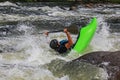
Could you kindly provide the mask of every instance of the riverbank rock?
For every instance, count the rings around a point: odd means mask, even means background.
[[[76,62],[77,61],[90,63],[99,67],[106,69],[109,76],[109,79],[107,80],[120,80],[120,51],[112,52],[102,51],[98,51],[100,52],[92,52],[82,56],[77,59],[73,60],[73,62]]]
[[[72,61],[68,62],[64,61],[65,60],[56,59],[52,61],[50,62],[52,63],[47,64],[48,71],[49,69],[53,74],[55,76],[60,78],[66,76],[70,77],[69,78],[69,80],[108,80],[108,75],[106,71],[107,70],[105,70],[102,68],[97,67],[89,63],[77,61],[71,62]]]

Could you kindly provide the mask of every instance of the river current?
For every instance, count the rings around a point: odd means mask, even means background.
[[[98,24],[97,30],[90,44],[84,52],[83,54],[96,51],[116,51],[120,50],[120,5],[118,4],[109,4],[96,6],[92,8],[87,8],[82,5],[79,5],[77,10],[73,11],[69,11],[69,6],[66,4],[57,6],[57,4],[51,2],[47,3],[17,3],[5,2],[1,2],[0,5],[0,80],[105,80],[109,77],[104,69],[98,68],[97,67],[90,64],[84,63],[80,63],[80,65],[73,66],[69,65],[65,65],[66,63],[67,62],[77,58],[82,55],[72,52],[68,55],[60,55],[54,51],[49,48],[48,40],[50,40],[56,38],[60,40],[66,38],[65,33],[62,32],[58,33],[52,33],[47,37],[43,34],[39,34],[37,33],[43,32],[47,30],[49,31],[54,30],[64,29],[65,26],[77,25],[79,29],[79,27],[84,26],[89,23],[92,18],[95,17],[97,18]],[[71,34],[74,41],[76,40],[77,36],[77,34]],[[66,67],[63,70],[62,66]],[[81,77],[75,76],[79,74],[79,75]]]

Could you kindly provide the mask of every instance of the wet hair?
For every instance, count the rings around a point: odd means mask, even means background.
[[[58,40],[56,39],[54,39],[50,41],[50,47],[53,49],[57,49],[58,47]]]

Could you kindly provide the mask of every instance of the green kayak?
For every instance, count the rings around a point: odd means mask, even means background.
[[[73,48],[73,50],[77,51],[78,53],[82,53],[84,51],[91,41],[95,33],[97,26],[97,19],[95,18],[93,18],[90,23],[86,26],[80,29],[78,37],[75,44]]]

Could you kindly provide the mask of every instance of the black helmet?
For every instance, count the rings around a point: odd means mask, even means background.
[[[58,40],[54,39],[50,41],[50,46],[53,50],[54,49],[58,48]]]

